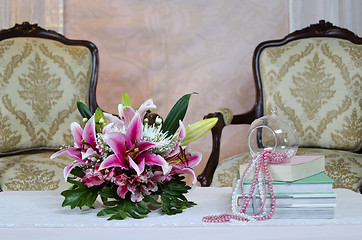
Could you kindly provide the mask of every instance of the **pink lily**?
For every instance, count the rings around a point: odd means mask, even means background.
[[[106,119],[108,124],[103,130],[103,134],[105,134],[111,130],[111,128],[115,127],[117,129],[123,129],[125,124],[124,121],[120,120],[119,117],[113,115],[108,113],[104,113],[104,115]]]
[[[139,108],[138,111],[141,119],[143,119],[145,115],[148,110],[155,109],[157,108],[155,104],[154,104],[152,99],[149,99],[143,103]]]
[[[199,153],[192,153],[190,152],[188,147],[186,146],[180,146],[180,143],[185,136],[185,129],[183,124],[180,120],[179,127],[179,128],[175,135],[178,139],[178,143],[174,150],[164,159],[173,167],[169,174],[189,174],[191,175],[193,180],[193,184],[196,184],[196,176],[192,168],[193,167],[199,164],[202,158],[201,154]]]
[[[164,173],[168,173],[169,169],[168,163],[160,156],[150,152],[146,152],[149,148],[158,147],[156,143],[145,142],[141,142],[140,140],[143,134],[143,127],[141,119],[138,113],[136,113],[127,129],[125,134],[118,132],[110,132],[104,136],[104,141],[110,146],[114,153],[105,159],[101,164],[99,170],[100,170],[112,167],[119,167],[128,170],[134,169],[138,176],[144,171],[146,165],[157,165],[162,167]]]
[[[146,176],[151,172],[149,172],[144,171],[140,176],[133,175],[129,176],[128,175],[124,173],[117,175],[112,174],[111,178],[106,177],[106,179],[109,179],[118,186],[117,191],[117,195],[124,199],[125,199],[127,193],[130,192],[131,194],[130,199],[134,202],[139,202],[143,199],[144,195],[149,195],[153,191],[157,191],[157,184],[152,181],[149,176]],[[110,172],[115,170],[114,167]]]
[[[79,124],[75,122],[71,124],[71,132],[72,132],[75,144],[75,147],[71,147],[58,151],[51,156],[51,160],[58,156],[63,155],[68,156],[76,161],[71,165],[64,168],[64,174],[65,180],[73,168],[77,166],[84,165],[89,165],[86,158],[91,155],[94,154],[94,150],[96,145],[96,134],[95,129],[94,116],[88,120],[83,130]]]
[[[133,108],[129,106],[125,106],[121,104],[119,104],[118,108],[119,112],[119,116],[120,118],[124,123],[127,128],[134,117],[136,113],[136,112]],[[138,113],[141,119],[143,119],[145,115],[148,110],[155,109],[157,108],[152,99],[149,99],[142,104],[138,110]]]
[[[119,114],[120,120],[124,122],[125,127],[128,127],[131,121],[134,117],[136,113],[133,109],[132,107],[128,106],[124,106],[121,104],[118,105]]]
[[[118,185],[117,191],[117,195],[124,199],[128,191],[127,184],[128,186],[128,177],[127,175],[123,173],[124,174],[119,175],[115,177],[114,178],[114,182],[117,186]]]
[[[200,153],[190,152],[189,153],[188,147],[183,146],[173,152],[172,154],[165,158],[168,163],[172,166],[172,170],[170,172],[171,175],[176,174],[187,174],[191,175],[193,182],[193,184],[196,184],[196,176],[192,168],[200,163],[202,157]]]
[[[94,170],[90,169],[86,169],[88,170],[85,170],[85,176],[82,178],[82,182],[84,183],[84,185],[88,187],[97,186],[103,183],[104,181],[104,177],[102,173],[95,169]]]

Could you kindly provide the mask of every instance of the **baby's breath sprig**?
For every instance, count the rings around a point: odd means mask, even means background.
[[[71,147],[68,145],[61,145],[60,148],[60,150],[66,149]],[[74,145],[75,147],[75,144]]]
[[[99,133],[97,133],[96,138],[96,147],[98,151],[99,155],[99,161],[101,162],[107,158],[107,157],[113,153],[112,149],[105,143],[103,138],[103,134]]]

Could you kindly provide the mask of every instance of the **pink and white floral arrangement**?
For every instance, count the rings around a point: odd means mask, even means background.
[[[185,128],[182,122],[186,112],[191,94],[184,95],[174,106],[164,121],[158,117],[151,119],[151,111],[157,107],[150,98],[136,110],[132,107],[130,99],[127,94],[123,93],[122,102],[119,106],[119,116],[102,112],[99,107],[93,115],[83,103],[78,102],[77,106],[86,123],[83,129],[76,121],[70,125],[74,140],[74,146],[65,148],[53,154],[51,159],[61,155],[67,156],[74,160],[73,164],[64,168],[64,176],[68,182],[72,184],[71,188],[60,193],[65,197],[62,206],[78,207],[93,206],[99,196],[105,208],[96,215],[100,216],[111,215],[108,219],[124,219],[127,217],[144,218],[150,211],[149,204],[160,206],[163,212],[170,215],[180,213],[186,208],[193,206],[195,203],[188,201],[184,195],[191,189],[186,183],[182,174],[190,174],[195,185],[196,178],[192,167],[196,166],[201,160],[201,154],[190,151],[189,143],[199,138],[216,124],[217,118],[204,119]]]

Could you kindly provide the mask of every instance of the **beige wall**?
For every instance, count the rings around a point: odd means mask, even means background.
[[[228,107],[235,113],[242,113],[251,108],[255,99],[254,85],[251,66],[253,50],[259,42],[269,39],[280,38],[288,34],[288,0],[204,0],[167,1],[153,0],[145,1],[87,0],[64,0],[64,33],[68,38],[87,39],[95,43],[100,51],[100,68],[97,98],[99,105],[108,112],[117,113],[117,106],[121,100],[122,91],[126,91],[132,99],[134,106],[138,106],[148,98],[152,98],[158,107],[157,112],[165,116],[178,98],[187,93],[197,92],[200,94],[192,96],[185,123],[189,124],[202,119],[203,115],[222,106]],[[222,142],[222,158],[247,150],[246,137],[248,126],[231,126],[224,131]],[[195,170],[198,174],[206,163],[211,149],[211,133],[208,134],[192,144],[192,150],[203,153],[203,161]]]

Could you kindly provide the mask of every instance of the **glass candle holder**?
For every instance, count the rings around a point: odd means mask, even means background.
[[[248,145],[250,153],[253,157],[259,152],[266,150],[275,151],[275,152],[285,154],[288,160],[295,155],[297,151],[299,144],[299,136],[294,126],[294,124],[286,119],[280,118],[276,113],[276,107],[272,107],[272,115],[267,115],[253,121],[250,127],[248,135]]]

